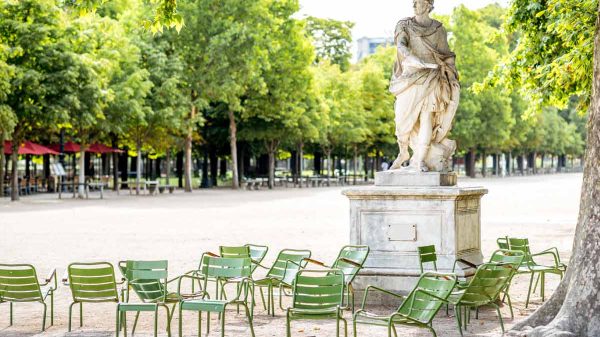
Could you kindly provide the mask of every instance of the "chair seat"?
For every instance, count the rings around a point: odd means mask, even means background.
[[[383,326],[387,326],[387,321],[388,323],[392,315],[386,315],[378,314],[366,311],[358,312],[355,317],[355,321],[360,324],[379,325]],[[409,324],[413,323],[413,322],[400,316],[396,316],[393,321],[394,323]]]
[[[201,300],[186,300],[182,301],[180,305],[182,310],[200,311],[211,312],[224,312],[226,305],[231,302],[224,300],[217,300],[203,299]]]
[[[535,272],[553,272],[557,273],[563,271],[560,266],[558,268],[553,266],[533,265],[529,265],[531,266],[520,266],[518,270],[519,274]]]
[[[159,304],[155,303],[120,303],[118,306],[118,311],[122,312],[131,311],[156,311],[156,309]]]
[[[276,287],[280,285],[282,283],[281,280],[273,278],[266,278],[262,279],[254,281],[254,284],[257,286],[268,286],[270,285]]]
[[[338,315],[338,309],[334,307],[335,308],[323,309],[311,309],[289,308],[290,318],[313,319],[323,319],[336,318]]]

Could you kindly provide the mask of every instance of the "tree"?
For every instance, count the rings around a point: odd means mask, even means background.
[[[509,23],[513,29],[521,32],[523,36],[508,65],[509,71],[506,79],[524,87],[539,98],[540,107],[548,103],[564,103],[575,93],[581,97],[581,107],[590,106],[587,128],[588,136],[579,217],[573,247],[573,252],[566,275],[551,298],[527,319],[515,325],[513,333],[518,335],[537,336],[594,336],[600,334],[600,323],[597,319],[600,305],[596,295],[600,286],[600,247],[599,243],[600,231],[600,140],[597,136],[600,132],[600,11],[597,1],[552,0],[548,1],[513,0]]]
[[[229,124],[229,137],[233,183],[233,188],[237,189],[239,185],[237,155],[237,136],[240,114],[244,109],[243,102],[250,91],[264,92],[266,86],[261,73],[268,64],[268,51],[271,47],[269,37],[271,28],[274,24],[269,9],[270,0],[201,0],[199,1],[180,2],[187,28],[181,31],[178,48],[182,51],[186,63],[187,81],[193,106],[189,117],[194,117],[199,106],[206,106],[207,102],[226,104]],[[185,151],[191,156],[191,135],[187,134],[189,141]]]
[[[5,1],[0,4],[0,41],[12,47],[12,52],[7,55],[6,63],[14,69],[14,75],[11,80],[11,89],[6,96],[5,104],[14,112],[15,127],[10,137],[12,141],[12,184],[11,197],[13,201],[19,200],[19,195],[17,170],[18,148],[28,134],[46,134],[57,124],[66,121],[72,97],[67,95],[65,83],[71,83],[77,75],[74,67],[75,61],[63,40],[64,30],[60,21],[60,12],[53,0],[23,0],[21,1]]]
[[[350,69],[350,59],[352,55],[350,48],[352,43],[352,36],[351,31],[355,23],[344,21],[339,21],[331,19],[325,19],[314,17],[306,18],[307,25],[306,25],[308,33],[312,36],[317,55],[315,60],[316,64],[326,60],[333,64],[337,64],[343,72]]]
[[[5,178],[4,165],[5,156],[4,151],[4,142],[13,131],[16,123],[16,118],[10,106],[5,103],[10,89],[10,80],[14,75],[14,71],[13,67],[7,64],[5,60],[8,54],[8,46],[0,43],[0,197],[4,197],[4,176]]]
[[[271,27],[271,41],[272,45],[269,55],[269,67],[264,71],[263,76],[267,89],[264,93],[259,92],[251,93],[245,103],[245,108],[242,114],[243,126],[240,132],[240,137],[246,140],[253,141],[257,140],[263,142],[269,158],[269,188],[273,188],[275,169],[275,157],[278,149],[282,142],[298,141],[300,157],[305,140],[313,140],[317,134],[311,109],[312,77],[309,68],[314,58],[314,51],[304,33],[304,24],[291,16],[300,8],[297,0],[285,0],[271,3],[270,9],[274,18],[278,18],[277,25]]]

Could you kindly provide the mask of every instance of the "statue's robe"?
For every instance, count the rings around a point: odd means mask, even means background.
[[[400,21],[397,25],[395,32],[395,43],[398,49],[396,62],[389,91],[397,97],[395,108],[396,134],[399,143],[410,145],[414,152],[418,145],[434,145],[447,142],[446,137],[451,128],[458,104],[459,97],[455,97],[459,91],[458,75],[454,63],[455,54],[449,49],[446,31],[441,23],[435,20],[427,27],[421,26],[412,17]],[[417,136],[419,128],[419,116],[426,110],[432,111],[433,136],[430,144],[417,144]],[[428,65],[425,69],[416,67],[406,60],[408,55],[413,55]],[[457,104],[449,104],[452,100]]]

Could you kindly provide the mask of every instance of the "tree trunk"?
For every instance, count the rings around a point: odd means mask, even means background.
[[[304,164],[303,159],[303,149],[304,145],[301,141],[298,145],[298,161],[297,159],[298,169],[297,169],[299,180],[299,187],[302,188],[302,176]]]
[[[229,118],[230,144],[230,149],[232,162],[231,167],[232,165],[232,189],[239,189],[239,182],[238,173],[237,166],[238,168],[237,161],[237,129],[234,112],[230,110],[228,113]]]
[[[358,149],[357,145],[354,146],[353,157],[353,185],[356,185],[356,178],[358,170]]]
[[[165,166],[166,184],[168,186],[170,186],[170,180],[171,162],[171,150],[167,150],[166,153]]]
[[[521,175],[525,174],[524,173],[524,156],[525,155],[521,154],[517,157],[517,162],[518,170],[519,170]]]
[[[211,185],[215,187],[218,186],[218,158],[216,150],[217,149],[211,148],[209,153],[210,159],[210,167]]]
[[[140,189],[142,170],[142,146],[141,141],[138,140],[137,144],[136,145],[137,156],[136,167],[136,195],[140,195]]]
[[[482,176],[485,177],[487,176],[487,155],[484,151],[482,154]]]
[[[176,156],[176,169],[178,181],[178,188],[183,188],[183,171],[184,153],[181,151],[179,151]]]
[[[369,166],[369,160],[368,151],[365,151],[364,156],[363,166],[364,176],[364,181],[367,182],[368,182]]]
[[[4,164],[5,159],[4,148],[4,135],[1,131],[0,134],[0,146],[1,144],[0,151],[0,199],[4,197],[4,181],[5,177]]]
[[[466,154],[465,159],[465,167],[466,175],[472,178],[476,177],[475,167],[476,161],[476,156],[475,151],[472,149]]]
[[[332,151],[329,149],[325,149],[324,152],[327,158],[327,185],[330,186],[330,179],[332,175],[333,169],[333,164],[331,154]]]
[[[600,139],[600,67],[600,12],[597,20],[594,59],[594,69],[593,92],[589,114],[587,147],[586,152],[579,217],[573,248],[573,252],[566,275],[557,290],[549,300],[532,315],[522,322],[517,324],[513,329],[525,331],[515,333],[519,335],[532,337],[545,336],[565,337],[570,336],[600,336],[600,321],[597,316],[600,311],[600,302],[598,298],[600,287]],[[535,327],[532,331],[529,327]]]
[[[11,192],[11,201],[19,201],[19,193],[18,170],[17,166],[18,158],[18,149],[20,145],[20,141],[13,138],[12,144],[11,165],[12,165],[11,170],[12,187]]]
[[[506,171],[506,175],[511,176],[512,174],[512,156],[512,152],[509,151],[506,155],[505,159]]]
[[[112,174],[113,176],[113,190],[117,192],[118,186],[118,175],[119,159],[119,155],[117,152],[113,152],[112,156],[113,160]],[[112,147],[116,149],[118,146],[118,140],[116,135],[115,134],[112,138]]]
[[[275,156],[277,149],[278,145],[278,141],[272,140],[270,141],[266,141],[265,143],[265,147],[267,151],[268,155],[268,186],[269,190],[274,188],[275,168]]]
[[[86,178],[85,171],[86,173],[85,164],[85,154],[86,146],[83,144],[81,144],[80,147],[79,169],[78,180],[78,184],[77,188],[78,192],[78,197],[80,198],[84,198],[85,190],[85,176]]]

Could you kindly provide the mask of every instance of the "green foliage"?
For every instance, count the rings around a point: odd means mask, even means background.
[[[579,98],[579,111],[586,111],[591,97],[593,67],[594,29],[596,25],[598,0],[513,0],[509,9],[507,26],[510,31],[519,34],[518,44],[505,63],[496,70],[496,78],[491,81],[500,79],[516,88],[522,88],[533,101],[537,110],[547,105],[561,107],[565,107],[573,95]]]
[[[326,60],[339,66],[342,71],[347,71],[350,67],[351,49],[352,37],[351,33],[354,23],[346,21],[339,21],[331,19],[325,19],[314,17],[308,17],[306,20],[307,33],[312,37],[316,50],[316,64]]]
[[[7,64],[13,73],[10,83],[10,90],[5,93],[4,103],[14,114],[16,125],[12,136],[13,140],[20,141],[27,135],[34,136],[41,130],[45,135],[55,124],[67,120],[72,98],[69,94],[70,86],[78,76],[76,58],[68,50],[67,44],[62,40],[64,32],[61,21],[61,13],[53,0],[24,0],[22,1],[5,1],[0,4],[0,41],[11,48],[5,56]]]

